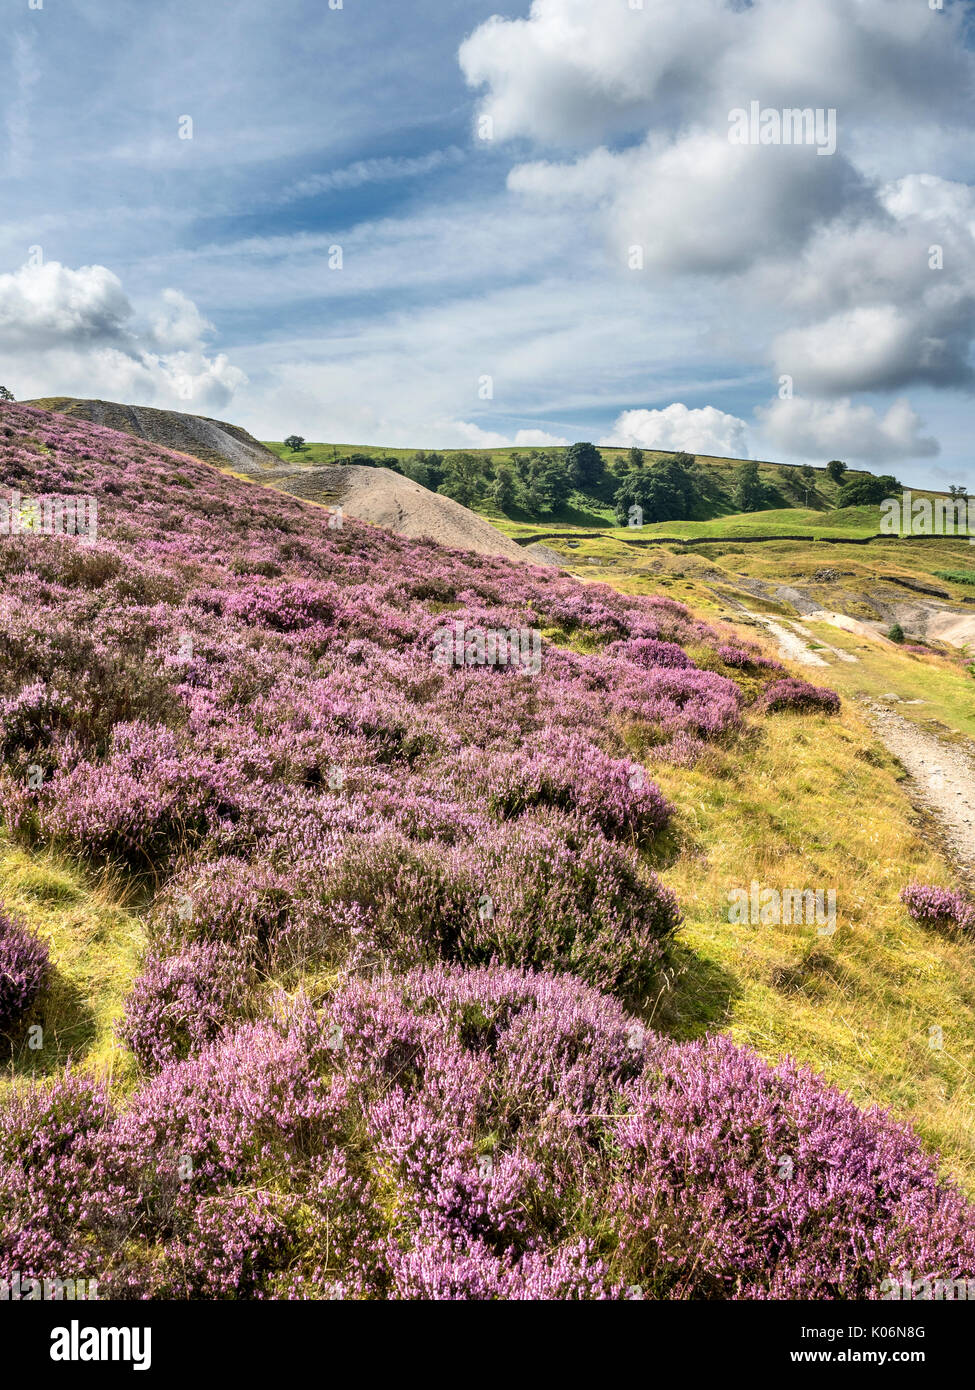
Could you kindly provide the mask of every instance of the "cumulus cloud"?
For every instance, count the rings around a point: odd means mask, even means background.
[[[140,319],[115,273],[98,264],[75,269],[53,262],[26,265],[14,274],[0,275],[0,367],[7,382],[21,398],[65,394],[102,397],[189,410],[207,410],[226,406],[247,377],[222,354],[210,355],[204,342],[214,328],[181,291],[168,288]]]
[[[642,265],[659,270],[693,272],[738,272],[766,258],[771,244],[779,255],[803,248],[815,227],[853,208],[867,213],[872,195],[862,177],[844,157],[819,158],[814,147],[729,145],[726,133],[696,131],[668,143],[655,138],[640,147],[613,154],[602,148],[571,166],[542,162],[519,165],[509,175],[509,187],[516,192],[567,202],[601,199],[607,208],[606,233],[618,265],[628,265],[635,250]]]
[[[513,443],[515,447],[531,447],[566,446],[571,442],[566,438],[554,435],[539,429],[524,429],[516,432]]]
[[[86,266],[74,271],[54,261],[45,264],[25,266],[15,274],[0,275],[0,347],[42,348],[69,342],[79,343],[120,339],[126,320],[132,316],[132,308],[117,277],[103,266]]]
[[[882,465],[909,459],[932,457],[940,453],[936,439],[922,435],[923,423],[905,399],[898,399],[882,417],[868,405],[855,405],[848,399],[827,402],[793,398],[774,402],[771,406],[755,411],[772,450],[818,462],[835,457]]]
[[[748,457],[747,428],[745,421],[710,406],[692,409],[681,403],[674,403],[663,409],[637,409],[623,412],[615,422],[609,435],[599,442],[605,446],[637,447],[735,458]]]
[[[877,176],[876,130],[884,129],[887,164],[902,146],[937,148],[945,132],[967,123],[975,60],[963,37],[963,6],[937,11],[914,0],[765,0],[735,6],[724,0],[687,0],[680,5],[594,6],[587,0],[535,0],[525,21],[493,19],[476,30],[459,51],[461,66],[496,140],[527,139],[557,154],[515,164],[508,186],[525,198],[570,206],[574,217],[590,212],[620,273],[645,269],[643,282],[630,273],[630,287],[652,290],[674,275],[707,275],[714,286],[715,314],[730,324],[747,314],[764,336],[758,346],[771,368],[794,376],[799,391],[843,398],[855,391],[899,391],[912,384],[968,389],[974,380],[970,360],[975,332],[975,189],[925,173],[905,172],[890,182]],[[755,100],[765,109],[836,110],[838,152],[824,159],[813,145],[730,144],[729,114]],[[944,253],[938,270],[928,263],[934,246]]]
[[[771,107],[832,106],[859,120],[894,113],[901,119],[948,119],[966,112],[970,66],[961,42],[963,15],[934,11],[910,0],[763,0],[759,3],[731,5],[725,0],[684,0],[677,6],[646,0],[642,7],[593,5],[590,0],[533,0],[528,20],[489,19],[462,44],[458,58],[469,85],[484,89],[479,114],[492,118],[494,139],[525,137],[549,145],[598,144],[612,131],[628,127],[679,129],[700,113],[724,113],[756,96]]]

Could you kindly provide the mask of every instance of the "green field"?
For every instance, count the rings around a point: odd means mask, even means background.
[[[830,539],[865,539],[879,534],[880,507],[836,507],[840,488],[823,467],[814,469],[815,482],[808,488],[795,466],[766,461],[758,462],[759,477],[776,506],[742,514],[733,499],[736,472],[745,460],[703,455],[694,456],[701,485],[693,505],[694,519],[653,523],[637,528],[619,527],[613,508],[613,495],[619,486],[628,451],[619,447],[600,449],[607,471],[599,487],[593,492],[573,492],[566,503],[541,519],[527,515],[514,504],[503,513],[487,496],[470,502],[472,508],[514,539],[547,539],[553,532],[582,533],[597,531],[633,545],[671,537],[689,540],[791,536]],[[263,441],[278,457],[297,468],[335,464],[356,455],[374,460],[377,466],[401,467],[417,455],[414,449],[310,442],[297,454],[278,441]],[[563,451],[556,446],[535,450],[514,448],[435,451],[446,461],[464,455],[484,463],[485,472],[529,453],[557,456]],[[663,451],[644,450],[645,467],[676,455]],[[861,470],[849,469],[843,482],[871,476]],[[916,490],[917,497],[940,495]]]

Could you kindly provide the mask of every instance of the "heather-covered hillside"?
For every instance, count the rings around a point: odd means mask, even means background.
[[[644,1025],[663,990],[680,906],[653,871],[672,811],[654,781],[654,766],[685,766],[783,708],[833,710],[836,703],[664,598],[634,598],[543,570],[399,539],[93,425],[10,404],[0,412],[0,498],[89,494],[97,503],[97,535],[0,536],[0,782],[4,833],[25,846],[51,846],[124,881],[146,910],[142,968],[117,1027],[128,1062],[111,1078],[79,1068],[25,1078],[23,1032],[44,1015],[44,963],[18,926],[0,915],[0,958],[27,972],[0,1025],[19,1066],[0,1103],[0,1275],[97,1277],[105,1291],[153,1297],[870,1297],[901,1267],[975,1278],[974,1215],[908,1129],[850,1102],[786,1061],[776,1068],[722,1038],[673,1044]]]

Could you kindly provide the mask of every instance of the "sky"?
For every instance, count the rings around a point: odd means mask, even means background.
[[[20,399],[67,394],[192,411],[239,423],[259,437],[425,448],[592,441],[819,464],[836,457],[917,485],[975,484],[971,439],[975,321],[975,17],[969,2],[928,0],[207,0],[5,0],[0,75],[0,380]],[[810,108],[822,122],[804,143],[775,141],[777,112]]]

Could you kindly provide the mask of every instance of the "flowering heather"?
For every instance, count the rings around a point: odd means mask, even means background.
[[[785,673],[785,667],[779,662],[771,658],[766,657],[756,650],[749,649],[735,644],[720,644],[717,649],[717,655],[725,665],[734,669],[746,670],[750,668],[757,670],[765,670]]]
[[[48,966],[48,947],[31,934],[23,924],[8,915],[0,902],[0,1033],[10,1030],[31,1006],[41,992]]]
[[[815,686],[801,679],[789,677],[772,683],[766,687],[758,703],[760,708],[768,712],[783,710],[793,710],[801,712],[820,711],[831,715],[839,713],[841,704],[839,696],[829,688]]]
[[[594,833],[590,824],[552,813],[532,819],[522,817],[500,834],[497,829],[470,844],[448,849],[431,843],[416,844],[394,830],[353,838],[318,887],[310,883],[311,917],[322,948],[309,956],[328,955],[329,942],[350,935],[357,948],[356,965],[387,959],[402,965],[439,958],[472,966],[492,962],[566,971],[635,1003],[646,1002],[664,957],[664,944],[681,919],[674,895],[643,867],[633,849],[614,845]]]
[[[724,1037],[672,1047],[630,1088],[631,1112],[614,1123],[623,1158],[616,1193],[624,1251],[645,1271],[657,1296],[701,1298],[876,1298],[889,1271],[914,1266],[964,1277],[975,1267],[975,1212],[956,1190],[938,1181],[936,1166],[910,1130],[879,1111],[861,1112],[848,1099],[787,1059],[774,1067]]]
[[[99,503],[99,538],[81,548],[72,537],[11,536],[1,546],[0,785],[5,827],[26,842],[46,844],[135,873],[158,888],[161,912],[194,880],[208,885],[194,923],[169,910],[163,954],[178,955],[181,942],[234,938],[233,911],[244,911],[236,946],[257,966],[313,952],[339,965],[352,946],[371,958],[406,945],[406,932],[388,930],[401,901],[376,902],[366,861],[374,845],[401,845],[401,885],[422,878],[439,855],[449,860],[448,917],[427,922],[416,956],[440,942],[447,958],[515,960],[527,941],[531,964],[569,969],[586,951],[591,979],[643,989],[673,912],[649,907],[647,882],[613,841],[642,846],[666,824],[670,808],[627,748],[634,725],[644,732],[639,746],[717,737],[740,722],[741,696],[732,682],[694,667],[680,643],[715,644],[718,638],[671,600],[633,598],[553,572],[411,542],[350,520],[337,531],[316,511],[115,432],[11,404],[0,423],[0,484],[37,494],[83,492]],[[502,668],[446,668],[432,660],[445,606],[467,629],[569,632],[586,636],[588,655],[545,642],[537,676]],[[475,910],[485,894],[498,904],[492,938]],[[633,931],[633,969],[623,969],[624,941]],[[242,885],[252,872],[268,877],[264,887]],[[562,814],[540,828],[525,817]]]
[[[694,664],[682,647],[673,642],[664,642],[649,638],[640,638],[622,642],[615,642],[609,645],[607,652],[624,658],[639,666],[649,669],[664,667],[683,669],[693,668]]]
[[[194,1054],[218,1036],[224,1026],[240,1016],[247,981],[235,955],[221,944],[191,945],[175,956],[149,958],[129,995],[119,1034],[145,1068],[156,1070],[168,1063]]]
[[[558,573],[406,540],[348,519],[339,531],[321,511],[100,427],[12,404],[0,408],[0,486],[37,495],[89,494],[98,503],[98,538],[7,536],[0,545],[0,798],[5,833],[125,871],[150,900],[147,955],[119,1029],[142,1066],[126,1095],[69,1073],[51,1083],[10,1086],[0,1095],[0,1276],[97,1278],[104,1294],[152,1298],[613,1299],[638,1284],[648,1297],[871,1297],[893,1267],[975,1278],[973,1213],[907,1129],[855,1105],[787,1062],[774,1068],[723,1039],[674,1045],[646,1031],[635,1013],[656,998],[680,907],[642,857],[673,813],[653,779],[653,762],[688,765],[742,723],[751,655],[739,684],[709,668],[722,662],[722,638],[670,599],[632,597]],[[440,665],[432,657],[445,621],[472,629],[542,633],[540,670]],[[814,688],[784,680],[764,693],[786,688],[785,706]],[[17,935],[13,955],[42,965],[38,949]]]
[[[621,1298],[636,1284],[646,1296],[755,1298],[876,1297],[890,1270],[918,1267],[958,1279],[975,1275],[975,1215],[907,1128],[852,1103],[788,1061],[774,1068],[724,1038],[671,1045],[647,1031],[616,1002],[567,977],[498,969],[437,968],[342,985],[320,1014],[300,1000],[276,1021],[244,1025],[189,1060],[167,1066],[114,1109],[94,1084],[71,1078],[0,1101],[0,1271],[46,1272],[59,1266],[98,1276],[105,1293],[178,1298],[351,1297],[426,1299]]]
[[[961,893],[939,887],[914,883],[904,888],[900,896],[913,920],[928,926],[945,926],[969,929],[975,927],[975,906]]]

